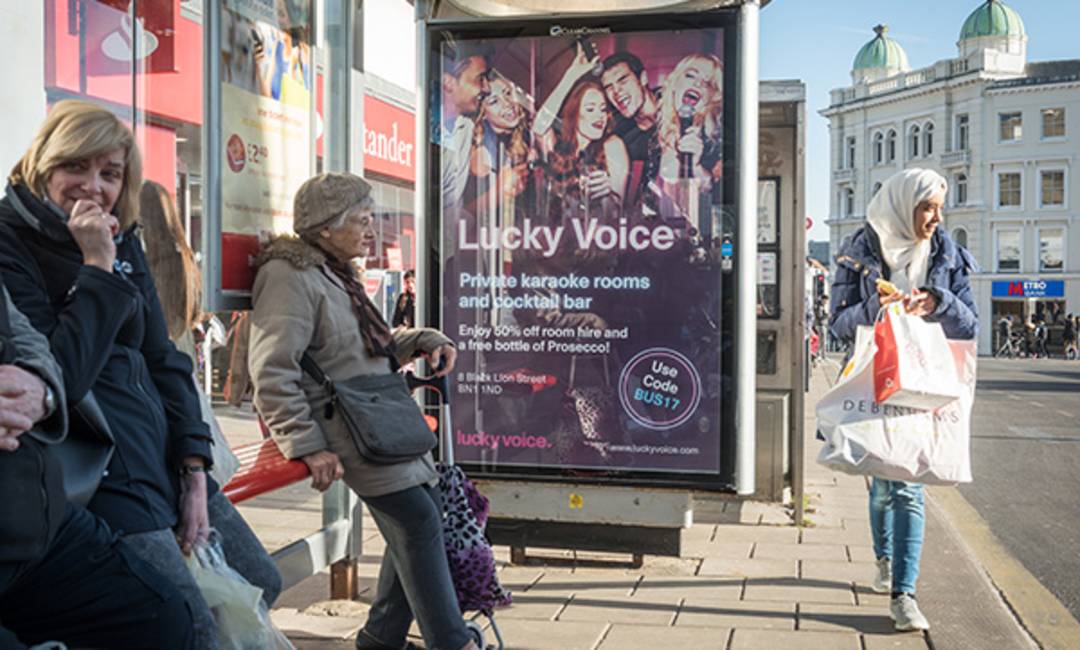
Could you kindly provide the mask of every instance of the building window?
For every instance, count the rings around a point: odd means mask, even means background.
[[[998,195],[996,204],[998,208],[1018,208],[1022,207],[1022,177],[1020,172],[1006,172],[998,174],[997,181],[997,185]]]
[[[1019,142],[1022,138],[1022,114],[1019,112],[999,113],[999,142]]]
[[[1020,271],[1021,249],[1021,234],[1019,230],[999,230],[996,234],[996,251],[997,271],[1001,272],[1010,271]]]
[[[887,158],[890,163],[896,160],[897,134],[895,130],[889,130],[887,138],[887,144],[886,148],[887,152]]]
[[[908,134],[908,148],[907,157],[910,159],[919,158],[920,142],[920,129],[917,125],[910,127]]]
[[[881,165],[884,161],[884,134],[878,131],[874,136],[873,141],[873,160],[875,165]]]
[[[849,217],[853,217],[855,213],[855,203],[854,192],[852,188],[846,188],[842,191],[844,216]]]
[[[1065,174],[1064,170],[1042,170],[1040,173],[1040,207],[1063,207],[1065,204]]]
[[[966,230],[962,228],[955,228],[952,234],[952,237],[956,244],[962,247],[967,248],[968,236]]]
[[[1061,272],[1064,268],[1064,230],[1060,228],[1039,229],[1039,271],[1044,272]]]
[[[855,137],[848,137],[846,140],[845,155],[845,167],[848,169],[855,169],[856,141]]]
[[[1065,108],[1051,108],[1041,110],[1042,118],[1042,138],[1046,139],[1057,138],[1062,138],[1066,136],[1065,125]]]
[[[928,157],[933,155],[934,145],[934,123],[928,123],[924,125],[923,134],[923,155]]]
[[[954,205],[959,206],[963,206],[967,204],[968,196],[968,180],[965,174],[959,173],[954,176]]]
[[[954,150],[959,151],[966,151],[969,147],[969,116],[966,114],[956,115],[956,142]]]
[[[876,195],[880,190],[882,186],[882,182],[876,182],[873,187],[872,192],[872,197]]]

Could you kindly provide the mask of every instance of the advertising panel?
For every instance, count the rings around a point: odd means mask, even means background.
[[[228,0],[222,8],[221,86],[222,108],[222,212],[222,290],[248,291],[255,275],[249,259],[258,246],[258,236],[264,232],[289,232],[292,224],[292,200],[297,189],[311,174],[311,94],[312,80],[310,35],[311,15],[310,0]]]
[[[719,474],[729,387],[724,379],[725,322],[723,244],[733,240],[734,221],[729,210],[733,131],[732,30],[720,15],[692,18],[572,25],[533,24],[480,33],[451,27],[433,31],[430,65],[432,81],[432,202],[441,241],[441,324],[460,350],[453,385],[453,439],[457,462],[511,472],[598,470],[611,475]]]

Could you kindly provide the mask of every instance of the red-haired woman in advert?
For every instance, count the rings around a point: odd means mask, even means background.
[[[629,157],[623,141],[612,133],[614,124],[600,79],[590,76],[598,69],[599,57],[590,56],[579,43],[576,53],[569,67],[538,113],[533,130],[543,151],[548,157],[546,192],[542,194],[541,201],[547,200],[547,213],[556,221],[568,221],[574,219],[616,221],[621,215],[629,173]]]

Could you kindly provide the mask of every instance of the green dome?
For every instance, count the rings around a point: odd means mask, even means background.
[[[1025,29],[1022,20],[1017,12],[998,0],[989,0],[975,9],[964,22],[960,35],[960,41],[977,38],[998,36],[1009,37],[1022,37],[1026,35]]]
[[[902,47],[894,40],[886,36],[888,29],[883,25],[879,25],[874,28],[877,36],[861,48],[854,60],[853,70],[884,68],[903,70],[909,70],[908,58]]]

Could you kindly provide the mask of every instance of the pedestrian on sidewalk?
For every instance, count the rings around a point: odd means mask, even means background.
[[[940,225],[948,182],[933,170],[913,169],[903,171],[889,178],[868,205],[867,224],[854,234],[837,258],[837,271],[832,289],[831,334],[839,340],[853,343],[858,325],[873,325],[882,306],[901,301],[907,312],[941,324],[947,337],[955,339],[974,339],[977,333],[978,317],[971,290],[970,273],[978,266],[968,251],[951,239]],[[925,527],[925,508],[922,484],[874,478],[870,489],[869,512],[877,569],[873,584],[874,591],[891,592],[890,612],[897,630],[926,630],[930,625],[914,601]],[[879,278],[888,280],[899,290],[890,294],[875,285]]]
[[[440,376],[452,371],[457,354],[450,339],[435,329],[402,327],[392,330],[366,293],[351,261],[371,253],[375,240],[371,186],[359,176],[344,172],[313,176],[300,187],[294,201],[293,229],[299,235],[274,237],[260,252],[252,295],[253,311],[249,362],[255,390],[254,402],[282,453],[289,459],[300,459],[310,468],[314,487],[322,491],[341,478],[366,504],[387,544],[370,613],[356,640],[357,650],[391,650],[403,648],[414,617],[429,650],[479,650],[466,629],[450,573],[442,529],[442,500],[432,453],[390,464],[363,456],[343,416],[327,410],[325,390],[302,366],[305,352],[332,383],[364,376],[393,382],[398,367],[423,354]]]

